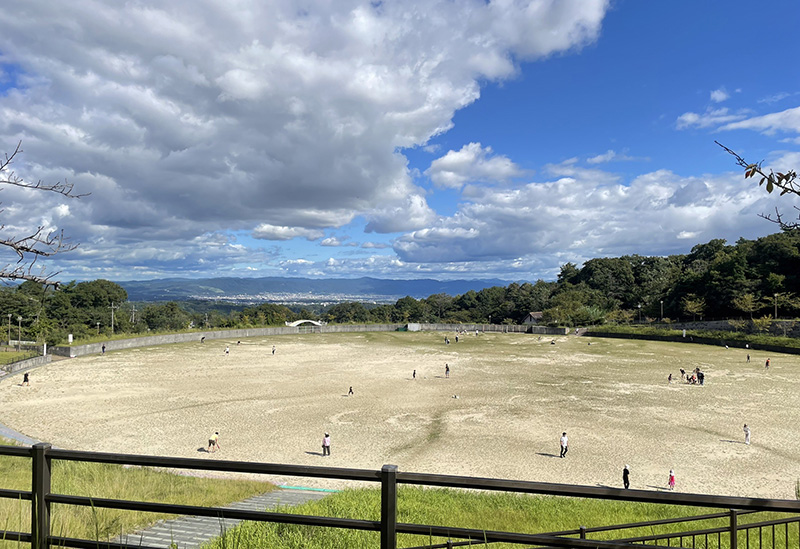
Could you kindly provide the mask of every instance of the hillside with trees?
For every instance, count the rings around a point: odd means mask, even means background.
[[[421,322],[518,324],[531,312],[542,312],[542,322],[550,325],[577,326],[726,318],[758,321],[768,316],[797,317],[800,313],[800,230],[788,230],[754,240],[741,239],[732,245],[720,239],[697,245],[687,254],[657,257],[635,255],[590,259],[581,268],[571,263],[563,265],[556,281],[527,282],[496,286],[452,296],[440,292],[423,299],[404,297],[389,305],[371,305],[354,302],[337,304],[315,312],[268,303],[240,308],[181,302],[131,303],[121,285],[105,280],[62,284],[56,288],[33,281],[0,289],[0,319],[7,315],[9,340],[18,338],[52,344],[65,343],[69,333],[79,340],[102,336],[180,330],[275,326],[303,318],[317,318],[335,323],[396,323]]]

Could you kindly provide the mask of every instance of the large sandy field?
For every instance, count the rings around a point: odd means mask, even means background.
[[[800,477],[800,357],[751,351],[752,362],[746,363],[746,350],[707,346],[579,337],[545,338],[521,334],[469,334],[445,346],[443,333],[365,333],[361,334],[311,334],[225,341],[219,340],[121,351],[55,362],[31,371],[31,387],[21,387],[21,373],[0,380],[0,422],[26,435],[68,449],[376,469],[389,462],[409,471],[620,487],[622,466],[630,465],[632,488],[664,490],[670,468],[675,469],[679,491],[757,497],[794,498],[795,481]],[[707,374],[704,387],[680,382],[679,367],[689,371],[698,366]],[[269,479],[296,485],[341,487],[328,479]],[[208,436],[219,430],[221,451],[205,452]],[[559,439],[563,430],[569,434],[568,457],[559,459]],[[323,432],[331,432],[332,456],[320,455]],[[752,428],[752,445],[744,445],[743,423]],[[445,378],[445,363],[451,367],[450,379]]]

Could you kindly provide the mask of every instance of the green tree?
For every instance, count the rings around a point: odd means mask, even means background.
[[[148,329],[155,331],[174,331],[187,329],[191,321],[190,315],[179,306],[178,303],[172,301],[161,304],[152,304],[145,307],[142,312],[142,318]]]
[[[703,316],[703,314],[706,308],[706,302],[704,298],[693,294],[689,294],[682,299],[683,311],[687,314],[693,314],[693,320],[696,320],[697,315]]]
[[[750,320],[753,320],[753,313],[763,308],[765,304],[757,298],[753,293],[744,293],[733,298],[733,306],[738,310],[749,314]]]
[[[365,323],[369,321],[370,317],[369,313],[365,307],[360,303],[354,302],[347,302],[334,305],[327,312],[326,317],[330,322],[341,323]]]

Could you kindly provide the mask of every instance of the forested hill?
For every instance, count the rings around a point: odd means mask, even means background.
[[[285,297],[294,296],[298,299],[312,297],[319,301],[330,299],[340,301],[344,298],[361,301],[393,302],[402,297],[408,296],[421,298],[440,293],[456,295],[493,286],[506,285],[510,282],[497,279],[483,280],[460,280],[442,281],[430,279],[397,280],[365,277],[354,279],[321,279],[276,277],[246,278],[222,278],[190,279],[170,279],[118,282],[128,293],[128,299],[132,301],[158,301],[202,299],[236,298],[261,301],[270,300],[286,301]]]
[[[322,291],[340,295],[335,305],[309,310],[261,301],[242,308],[212,307],[201,310],[180,302],[200,295],[189,287],[176,291],[182,281],[169,281],[170,301],[149,300],[141,304],[142,296],[108,280],[63,283],[57,290],[29,281],[13,287],[0,288],[0,309],[8,314],[8,339],[16,332],[17,338],[54,343],[64,342],[70,333],[79,338],[168,330],[275,326],[302,318],[320,318],[330,322],[385,323],[428,322],[520,324],[529,312],[542,312],[541,322],[552,325],[575,326],[707,318],[738,318],[761,321],[773,316],[797,318],[800,312],[800,229],[751,240],[741,239],[731,246],[721,239],[695,246],[688,254],[663,257],[633,256],[589,259],[581,268],[569,263],[563,266],[556,281],[491,284],[476,290],[474,281],[447,282],[429,281],[391,281],[363,278],[343,286],[336,279],[310,290],[305,279],[276,279],[276,293],[295,294]],[[262,287],[244,285],[258,282],[239,279],[213,279],[217,291],[252,295]],[[378,304],[363,295],[403,295],[390,303]],[[201,288],[210,281],[190,281]]]

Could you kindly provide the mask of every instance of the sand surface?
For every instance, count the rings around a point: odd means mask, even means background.
[[[664,490],[670,468],[675,470],[679,491],[757,497],[794,498],[795,481],[800,477],[800,357],[751,351],[752,362],[746,363],[746,351],[696,345],[569,337],[557,338],[557,343],[524,334],[469,334],[446,346],[443,333],[371,333],[363,334],[315,334],[184,344],[130,350],[60,361],[31,371],[31,387],[21,387],[21,373],[0,380],[1,422],[25,434],[63,448],[98,451],[377,469],[390,462],[404,471],[425,472],[620,487],[623,465],[630,465],[632,488]],[[689,371],[699,365],[706,373],[705,387],[680,383],[679,367]],[[322,479],[272,478],[268,480],[306,486],[341,487],[341,482]],[[206,453],[207,438],[219,429],[221,452]],[[321,439],[326,430],[332,435],[332,456],[321,457]],[[568,431],[570,448],[566,459],[558,458],[561,431]],[[752,445],[743,445],[743,423],[752,428]],[[451,367],[450,379],[445,378],[445,363]],[[770,370],[763,368],[767,356],[771,358]],[[670,371],[676,380],[667,384]]]

